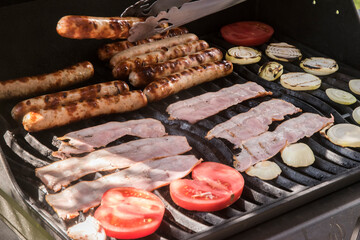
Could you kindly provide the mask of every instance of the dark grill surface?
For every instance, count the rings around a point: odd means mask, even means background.
[[[266,45],[258,47],[263,53],[262,59],[259,63],[246,66],[234,66],[234,72],[227,77],[186,90],[134,112],[122,114],[99,117],[62,127],[37,133],[28,133],[11,119],[10,112],[15,102],[6,106],[1,113],[0,122],[4,133],[1,143],[12,172],[25,195],[28,205],[35,210],[47,229],[66,239],[66,227],[84,219],[85,214],[81,214],[78,218],[65,222],[60,220],[44,199],[47,190],[34,175],[34,169],[54,161],[51,152],[56,149],[54,138],[76,130],[112,121],[122,121],[150,117],[161,120],[170,135],[185,135],[193,148],[192,153],[206,161],[214,161],[232,165],[232,155],[237,152],[228,141],[214,138],[210,141],[203,139],[207,132],[216,125],[227,120],[233,116],[246,111],[264,101],[273,98],[279,98],[292,103],[306,112],[313,112],[329,117],[332,113],[336,123],[355,123],[351,116],[352,110],[359,105],[359,101],[350,107],[337,104],[328,99],[324,91],[329,86],[349,91],[348,80],[360,77],[360,72],[341,64],[339,71],[329,76],[320,77],[323,82],[321,88],[315,91],[297,92],[283,88],[278,81],[270,82],[263,80],[257,76],[258,67],[270,60],[264,53]],[[272,159],[281,167],[282,173],[277,179],[265,181],[243,174],[245,181],[245,187],[241,198],[231,206],[221,211],[212,213],[187,211],[176,206],[171,200],[168,187],[162,187],[154,192],[164,201],[167,210],[162,224],[158,231],[147,239],[223,238],[299,206],[360,179],[360,154],[359,149],[343,148],[333,144],[316,133],[312,137],[301,140],[309,145],[316,155],[316,161],[312,166],[304,168],[292,168],[283,163],[279,154]],[[273,93],[273,95],[246,101],[199,122],[193,125],[183,121],[169,121],[165,109],[171,103],[211,91],[216,91],[222,88],[253,80]],[[300,48],[303,54],[303,58],[323,55],[287,37],[278,35],[272,42],[285,41]],[[212,46],[220,48],[224,52],[232,46],[221,39],[218,32],[211,35],[203,36]],[[303,71],[296,63],[283,63],[285,72]],[[98,61],[94,67],[104,74],[103,79],[109,79],[106,67]],[[83,180],[91,180],[100,177],[101,173],[87,175]],[[118,144],[135,138],[125,137],[112,144]],[[272,131],[281,122],[274,122],[270,127]]]

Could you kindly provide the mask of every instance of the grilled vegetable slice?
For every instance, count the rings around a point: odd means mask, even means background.
[[[329,88],[325,90],[327,96],[333,101],[340,104],[346,105],[350,105],[356,102],[356,99],[352,94],[342,90],[333,88]]]
[[[271,58],[277,60],[281,61],[290,62],[297,60],[300,60],[302,57],[301,51],[294,46],[286,43],[285,42],[282,42],[278,43],[273,43],[269,44],[265,51],[266,55]]]
[[[360,124],[360,107],[358,107],[354,109],[352,115],[353,119],[359,124]]]
[[[243,65],[255,63],[260,61],[261,57],[261,52],[255,49],[249,47],[237,46],[239,47],[234,47],[229,49],[226,54],[225,58],[233,63]]]
[[[244,180],[242,176],[238,171],[231,167],[223,164],[212,162],[205,162],[200,164],[193,169],[192,176],[194,180],[186,179],[181,179],[171,182],[170,187],[170,194],[173,201],[182,208],[195,211],[217,211],[225,208],[238,200],[242,192],[244,185]]]
[[[116,238],[127,239],[131,239],[143,237],[152,234],[160,226],[165,210],[164,204],[162,202],[155,194],[144,190],[126,187],[116,188],[108,190],[103,196],[101,201],[101,205],[95,212],[94,216],[100,223],[104,229],[107,236]]]
[[[354,80],[350,80],[349,83],[349,87],[352,92],[356,94],[360,95],[360,79],[352,79]]]
[[[267,62],[259,68],[259,76],[264,79],[269,81],[273,81],[280,77],[283,73],[283,66],[280,64],[276,62]]]
[[[220,31],[223,38],[228,42],[236,45],[247,46],[257,46],[262,44],[268,41],[273,34],[275,30],[270,26],[264,23],[255,21],[243,21],[241,22],[237,22],[223,26]]]
[[[302,68],[307,72],[316,75],[321,75],[319,76],[327,75],[331,74],[337,71],[339,67],[335,60],[329,58],[317,57],[310,57],[312,58],[307,58],[302,61],[301,60],[300,67]]]
[[[263,180],[271,180],[277,177],[281,174],[281,170],[279,166],[275,163],[270,161],[262,161],[247,169],[246,172],[249,176],[254,176],[259,178]]]
[[[360,147],[360,127],[353,124],[343,123],[342,124],[338,124],[333,126],[327,131],[325,136],[333,143],[340,146],[345,147]]]
[[[313,164],[315,160],[315,157],[313,152],[309,146],[303,143],[297,143],[289,145],[282,150],[281,155],[282,158],[285,164],[289,166],[296,167],[305,167],[309,166]]]
[[[293,90],[297,91],[308,90],[314,90],[320,87],[321,83],[321,79],[311,74],[299,72],[291,72],[293,73],[289,73],[283,74],[280,78],[280,82],[283,87]]]

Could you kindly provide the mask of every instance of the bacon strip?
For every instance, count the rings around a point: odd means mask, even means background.
[[[226,139],[237,147],[241,147],[241,143],[268,130],[270,124],[274,121],[278,121],[283,120],[285,115],[292,114],[296,113],[301,111],[301,109],[296,107],[292,104],[282,100],[278,99],[272,99],[272,100],[264,102],[244,113],[239,114],[233,117],[227,121],[223,123],[217,125],[212,129],[208,133],[206,137],[209,140],[215,137],[220,138]]]
[[[256,137],[250,139],[244,142],[242,151],[238,154],[234,156],[235,161],[233,166],[239,171],[244,171],[251,166],[258,162],[266,160],[274,156],[286,146],[296,142],[304,137],[309,137],[334,122],[334,117],[329,118],[323,117],[317,114],[311,113],[305,113],[297,117],[286,121],[281,124],[272,132],[266,132]]]
[[[50,194],[46,196],[46,200],[53,208],[62,219],[70,219],[79,215],[78,211],[85,211],[100,204],[102,195],[109,189],[117,187],[134,187],[150,191],[169,184],[172,181],[183,177],[190,173],[195,166],[202,161],[191,155],[180,155],[160,159],[158,160],[150,160],[136,164],[126,169],[100,178],[94,181],[83,181],[70,187],[59,193],[55,194]]]
[[[142,139],[128,142],[123,144],[112,147],[99,150],[91,153],[83,157],[74,157],[59,161],[53,163],[44,167],[37,168],[35,173],[47,187],[55,191],[59,191],[62,186],[66,186],[72,182],[88,174],[100,171],[107,171],[121,168],[125,168],[139,162],[151,159],[156,159],[181,154],[191,150],[191,148],[187,141],[186,137],[180,136],[165,136],[167,137]]]
[[[167,135],[164,127],[160,121],[149,118],[144,119],[133,120],[122,122],[110,122],[92,127],[87,128],[77,131],[71,132],[57,139],[62,141],[58,151],[52,153],[52,155],[63,159],[72,155],[70,154],[79,154],[87,152],[91,152],[98,148],[102,147],[126,135],[136,136],[142,138],[150,138],[159,137]]]
[[[249,99],[273,94],[267,91],[261,86],[253,82],[248,82],[244,84],[237,84],[228,88],[224,88],[216,92],[211,92],[207,93],[182,101],[177,102],[173,104],[169,105],[166,111],[170,114],[170,119],[178,119],[185,120],[191,123],[195,123],[200,120],[204,119],[230,107],[230,106],[235,105]]]

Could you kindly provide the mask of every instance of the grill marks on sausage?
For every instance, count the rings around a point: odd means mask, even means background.
[[[117,53],[132,47],[159,40],[176,36],[182,35],[188,33],[187,29],[183,27],[178,27],[180,28],[174,28],[167,31],[163,33],[157,34],[147,39],[141,40],[134,42],[130,42],[126,40],[107,44],[102,47],[98,49],[98,53],[99,59],[104,60],[102,61],[108,60],[114,55]]]
[[[125,82],[121,81],[112,81],[88,86],[76,89],[49,94],[25,100],[21,102],[14,106],[12,110],[11,114],[14,120],[20,121],[24,115],[28,112],[33,111],[37,111],[40,109],[50,109],[69,104],[73,102],[83,101],[89,99],[96,98],[109,95],[115,95],[129,90],[129,86]]]
[[[206,82],[225,76],[231,73],[233,69],[232,63],[227,61],[218,61],[197,66],[187,69],[181,72],[172,74],[162,78],[155,80],[145,87],[144,92],[147,97],[149,102],[156,101],[167,97],[180,91],[200,84]]]
[[[156,41],[143,44],[135,46],[117,53],[112,57],[110,61],[110,65],[111,67],[115,67],[116,65],[122,61],[124,61],[136,56],[147,53],[159,50],[164,47],[168,48],[176,45],[183,44],[189,42],[198,40],[198,37],[194,34],[182,34],[184,35],[177,36]]]
[[[145,118],[147,119],[132,120],[124,122],[110,122],[92,127],[83,129],[69,133],[57,139],[62,141],[57,152],[53,152],[52,156],[63,158],[71,156],[71,154],[79,154],[87,152],[91,152],[98,148],[102,147],[126,135],[137,136],[137,137],[146,138],[160,137],[166,135],[165,127],[157,120],[149,118]]]
[[[165,137],[140,139],[121,144],[116,146],[95,151],[83,157],[74,157],[55,162],[47,166],[36,169],[36,174],[47,187],[55,191],[59,191],[61,187],[65,187],[72,182],[88,174],[100,171],[108,171],[116,169],[120,169],[129,167],[134,164],[142,161],[178,155],[192,150],[185,137],[181,136],[167,136]]]
[[[151,64],[163,62],[167,61],[167,60],[185,56],[189,54],[197,52],[205,49],[209,47],[208,43],[202,40],[194,41],[187,43],[177,45],[172,47],[166,48],[165,47],[160,50],[155,51],[150,53],[139,55],[119,63],[114,67],[112,71],[114,78],[123,78],[129,76],[132,70],[140,69],[145,66]]]
[[[303,138],[312,136],[315,133],[334,122],[334,117],[329,118],[323,117],[317,114],[311,113],[304,113],[297,117],[286,121],[279,125],[274,131],[270,132],[269,131],[245,141],[242,145],[242,151],[238,154],[234,156],[234,167],[240,171],[244,171],[251,166],[261,161],[269,159],[275,155],[288,145],[294,143]]]
[[[0,82],[0,99],[7,99],[19,97],[24,97],[44,92],[55,89],[60,89],[86,80],[92,77],[94,73],[93,65],[89,62],[85,61],[66,68],[52,73],[22,78],[3,81]]]
[[[149,191],[151,191],[163,186],[167,185],[172,181],[179,179],[189,174],[195,166],[202,162],[193,155],[179,155],[177,156],[168,157],[155,160],[147,160],[143,162],[137,163],[126,169],[100,178],[94,181],[83,181],[67,188],[59,193],[46,195],[46,200],[53,208],[60,217],[64,219],[70,219],[79,215],[79,211],[86,211],[100,204],[102,195],[109,189],[117,187],[133,187]]]
[[[96,38],[94,39],[110,38],[114,39],[118,38],[123,39],[128,37],[130,28],[136,23],[144,21],[144,18],[128,17],[111,17],[109,18],[101,17],[83,16],[69,15],[61,18],[58,22],[56,30],[57,30],[58,34],[64,37],[75,39],[79,39]]]
[[[208,133],[206,137],[209,140],[215,137],[220,138],[226,139],[237,147],[241,147],[242,142],[247,140],[260,134],[268,130],[270,124],[274,121],[278,121],[283,120],[285,115],[292,114],[302,111],[298,108],[292,104],[282,100],[278,99],[273,99],[268,101],[264,102],[244,113],[241,113],[233,117],[227,121],[223,123],[217,125],[212,129]]]
[[[223,56],[221,51],[216,48],[209,48],[184,57],[177,58],[164,62],[150,65],[140,68],[135,69],[135,71],[131,72],[129,76],[129,80],[132,85],[137,87],[146,85],[151,82],[157,78],[163,77],[174,73],[182,71],[188,68],[194,67],[198,65],[221,60]]]
[[[38,115],[35,122],[32,116],[35,112],[30,112],[24,115],[23,120],[23,124],[26,131],[33,132],[60,126],[81,120],[105,114],[120,113],[136,110],[147,105],[147,101],[146,97],[142,91],[128,91],[130,92],[125,92],[118,95],[107,96],[99,97],[101,98],[90,99],[80,102],[72,102],[71,104],[51,109],[40,109],[36,114]]]
[[[253,98],[269,95],[273,94],[267,91],[261,86],[253,82],[248,82],[244,84],[237,84],[227,88],[224,88],[216,92],[210,92],[188,99],[183,101],[179,101],[168,106],[166,110],[169,114],[171,119],[176,119],[185,120],[191,123],[195,123],[198,121],[214,115],[219,112],[226,109],[231,106],[239,103],[246,100]],[[198,69],[203,70],[201,67],[197,67]]]

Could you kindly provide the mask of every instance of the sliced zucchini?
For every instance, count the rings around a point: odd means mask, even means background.
[[[302,61],[301,60],[300,67],[302,68],[307,72],[316,75],[322,76],[331,74],[335,72],[339,69],[339,67],[335,60],[329,58],[317,57],[310,57],[312,58],[307,58]]]
[[[279,43],[270,43],[265,51],[266,55],[273,59],[281,61],[290,62],[297,60],[300,60],[302,57],[301,51],[294,46],[283,42]]]
[[[359,124],[360,124],[360,107],[358,107],[354,109],[352,115],[353,119]]]
[[[352,79],[354,80],[350,80],[349,83],[349,87],[352,92],[356,94],[360,95],[360,79]]]
[[[325,90],[327,96],[333,101],[340,104],[346,105],[350,105],[356,102],[356,99],[352,94],[342,90],[333,88],[329,88]]]
[[[237,46],[239,47],[234,47],[229,49],[226,54],[225,58],[229,61],[236,64],[243,65],[252,64],[260,61],[261,57],[261,52],[255,49],[249,47]]]
[[[293,90],[297,91],[314,90],[320,87],[321,83],[321,79],[311,74],[299,72],[293,72],[291,73],[287,73],[282,75],[280,79],[280,82],[283,87]]]
[[[283,66],[280,64],[276,62],[268,62],[266,63],[260,67],[259,72],[259,76],[264,79],[269,81],[273,81],[280,77],[283,73]]]

